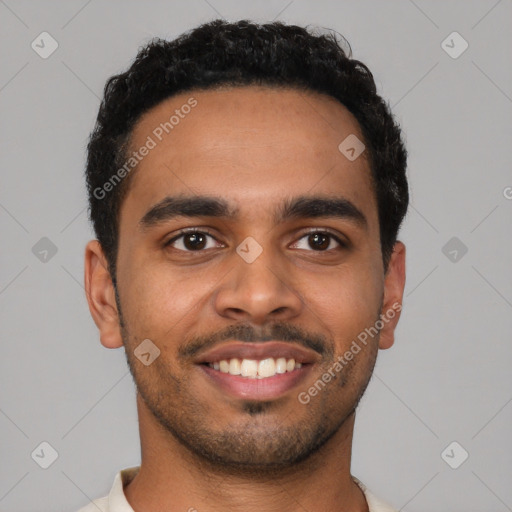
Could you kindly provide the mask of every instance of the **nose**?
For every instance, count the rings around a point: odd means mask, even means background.
[[[271,321],[283,321],[292,319],[300,314],[304,306],[303,299],[294,287],[292,275],[285,261],[278,261],[278,256],[269,249],[265,249],[254,261],[248,262],[237,253],[232,254],[234,269],[227,273],[225,280],[219,284],[218,288],[214,295],[214,304],[217,314],[225,318],[237,321],[243,321],[261,325]]]

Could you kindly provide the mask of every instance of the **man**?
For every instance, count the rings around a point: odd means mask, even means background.
[[[123,347],[136,385],[141,445],[141,465],[118,472],[109,496],[93,502],[81,510],[114,512],[235,511],[387,512],[393,509],[376,498],[350,471],[355,409],[371,377],[378,351],[392,346],[405,284],[405,247],[396,237],[407,208],[406,154],[399,128],[377,90],[371,73],[362,63],[349,58],[334,35],[313,35],[303,28],[277,23],[258,25],[244,21],[231,24],[217,19],[171,41],[155,40],[142,49],[127,72],[110,78],[88,148],[87,175],[91,217],[98,240],[89,241],[85,253],[85,280],[88,303],[104,347]]]

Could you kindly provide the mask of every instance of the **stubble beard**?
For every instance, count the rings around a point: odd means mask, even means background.
[[[272,477],[288,469],[298,470],[297,465],[313,458],[341,428],[353,414],[369,383],[377,356],[377,348],[365,347],[371,351],[362,370],[363,379],[355,390],[352,377],[356,374],[355,358],[347,364],[339,374],[305,406],[296,400],[295,407],[300,418],[290,424],[287,416],[281,418],[278,409],[283,406],[281,400],[271,401],[243,401],[237,416],[242,412],[244,417],[242,421],[221,430],[212,428],[211,410],[216,404],[206,404],[187,392],[187,383],[172,375],[159,357],[151,364],[152,368],[141,365],[134,355],[132,350],[141,342],[131,338],[122,317],[118,302],[122,335],[128,365],[138,391],[144,403],[163,430],[186,448],[199,464],[221,473],[252,476]],[[334,360],[322,362],[321,367],[330,368]],[[347,403],[347,396],[352,396],[351,402]],[[293,410],[288,416],[294,416]]]

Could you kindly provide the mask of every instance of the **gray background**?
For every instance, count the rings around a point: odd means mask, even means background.
[[[335,28],[350,41],[355,57],[367,64],[405,131],[413,201],[400,238],[408,245],[408,274],[403,313],[394,348],[380,353],[376,371],[357,415],[352,471],[377,494],[403,511],[512,511],[512,415],[511,272],[512,142],[512,1],[293,1],[239,2],[234,0],[148,1],[23,1],[0,0],[2,77],[0,81],[1,157],[0,219],[2,238],[0,293],[1,356],[0,361],[0,511],[73,512],[95,498],[107,494],[118,469],[140,463],[134,388],[122,350],[103,349],[88,311],[83,288],[83,250],[92,233],[87,222],[83,173],[85,141],[93,125],[105,80],[128,66],[139,46],[153,36],[173,38],[182,32],[212,18],[273,20]],[[49,32],[60,46],[51,56],[43,60],[30,46],[43,30]],[[440,44],[455,30],[470,44],[458,58],[452,58]],[[37,447],[46,440],[59,454],[48,470],[39,466],[51,453]],[[448,453],[451,464],[461,463],[464,448],[470,457],[455,470],[440,455],[453,440],[461,445]],[[51,240],[58,253],[42,253],[47,240],[34,247],[43,236]],[[461,40],[447,40],[453,52],[461,48]],[[443,250],[452,237],[459,239]]]

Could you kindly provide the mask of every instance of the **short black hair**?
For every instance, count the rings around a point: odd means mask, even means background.
[[[394,119],[389,106],[377,93],[372,73],[362,62],[353,59],[349,42],[333,30],[318,35],[303,27],[276,22],[259,24],[244,20],[229,22],[219,19],[199,26],[170,41],[156,38],[140,49],[129,69],[108,79],[94,129],[91,134],[87,148],[86,178],[89,202],[89,216],[108,263],[115,285],[120,207],[127,191],[132,173],[117,185],[112,180],[129,157],[127,151],[134,126],[143,114],[164,100],[180,92],[209,89],[224,86],[243,86],[256,85],[295,88],[329,95],[344,105],[356,118],[360,126],[368,155],[378,208],[380,236],[383,261],[386,270],[403,219],[407,210],[409,198],[406,171],[407,152],[403,142],[399,125]],[[115,184],[105,188],[107,182]]]

